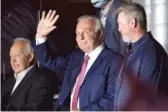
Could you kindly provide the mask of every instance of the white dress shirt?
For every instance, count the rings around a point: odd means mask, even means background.
[[[42,44],[42,43],[46,42],[47,38],[45,37],[36,37],[36,45]]]
[[[33,65],[29,67],[23,71],[16,75],[15,73],[14,76],[16,80],[15,84],[11,93],[12,96],[12,94],[18,86],[25,76],[34,66],[35,65]]]
[[[84,74],[84,78],[82,79],[82,83],[87,73],[97,58],[101,52],[104,48],[104,45],[102,44],[100,45],[93,51],[88,54],[84,54],[86,55],[84,56],[88,55],[90,58],[87,65],[86,70]],[[74,88],[76,88],[76,84],[78,80],[78,77],[75,83],[74,87],[71,94],[70,110],[72,110],[72,101],[74,93]],[[78,110],[80,108],[79,103],[79,97],[78,100],[78,105],[77,103]]]

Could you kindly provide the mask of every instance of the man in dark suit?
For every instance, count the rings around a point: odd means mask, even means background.
[[[3,83],[2,88],[2,100],[1,98],[2,104],[2,110],[11,111],[23,111],[30,110],[30,111],[34,110],[38,111],[41,110],[51,110],[53,109],[52,102],[54,94],[50,80],[49,80],[47,75],[45,75],[36,67],[35,62],[35,58],[34,51],[29,40],[27,39],[22,38],[18,38],[14,40],[14,44],[12,46],[10,50],[10,61],[12,68],[14,71],[14,75],[12,75]]]
[[[75,51],[70,54],[63,56],[57,56],[52,58],[49,54],[49,48],[48,44],[46,40],[47,35],[54,29],[56,28],[54,25],[58,18],[58,15],[55,16],[56,12],[50,10],[46,17],[43,11],[42,17],[37,28],[36,40],[35,51],[38,59],[41,64],[50,69],[54,71],[60,71],[65,72],[64,80],[61,89],[58,100],[56,106],[56,110],[69,110],[73,111],[75,110],[88,111],[113,110],[113,105],[116,82],[116,78],[119,74],[120,66],[122,63],[122,56],[116,52],[108,49],[103,43],[102,38],[103,31],[102,30],[102,26],[100,20],[95,17],[91,16],[83,16],[78,19],[76,30],[76,41],[80,49]]]
[[[98,9],[98,16],[100,19],[103,25],[104,29],[104,41],[108,48],[109,48],[123,55],[125,55],[127,51],[127,46],[125,42],[123,41],[121,36],[119,32],[118,31],[117,16],[118,16],[116,12],[117,8],[121,6],[124,2],[129,1],[127,0],[91,0],[92,5],[96,8]]]
[[[145,87],[149,87],[156,92],[156,94],[159,92],[164,93],[168,93],[168,86],[167,88],[168,82],[168,57],[164,49],[153,37],[151,33],[152,32],[147,32],[147,20],[145,11],[143,7],[139,4],[135,3],[130,3],[132,4],[128,4],[124,5],[118,9],[118,14],[119,12],[118,19],[119,29],[118,29],[121,33],[124,41],[126,42],[130,42],[131,44],[131,48],[126,58],[124,70],[127,70],[123,72],[127,72],[126,77],[132,77],[134,78],[136,82],[138,82]],[[127,91],[129,87],[129,82],[128,84],[127,80],[123,80],[120,87],[118,97],[120,99],[116,102],[120,102],[121,108],[126,103],[127,105],[128,101],[123,99],[126,97],[132,96],[131,92]],[[125,79],[127,78],[122,78]]]

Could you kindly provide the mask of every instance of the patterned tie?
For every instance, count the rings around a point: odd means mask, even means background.
[[[87,55],[84,60],[83,62],[81,71],[78,77],[78,79],[76,83],[76,87],[74,89],[74,93],[72,101],[72,110],[77,109],[78,96],[79,94],[80,87],[82,84],[82,80],[83,80],[86,69],[89,59],[90,59],[88,55]]]

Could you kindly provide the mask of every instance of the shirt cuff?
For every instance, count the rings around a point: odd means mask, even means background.
[[[42,43],[46,42],[47,38],[45,37],[36,37],[36,45],[42,44]]]

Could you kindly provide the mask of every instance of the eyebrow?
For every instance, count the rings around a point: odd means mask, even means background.
[[[87,28],[82,31],[91,31],[93,29]]]

